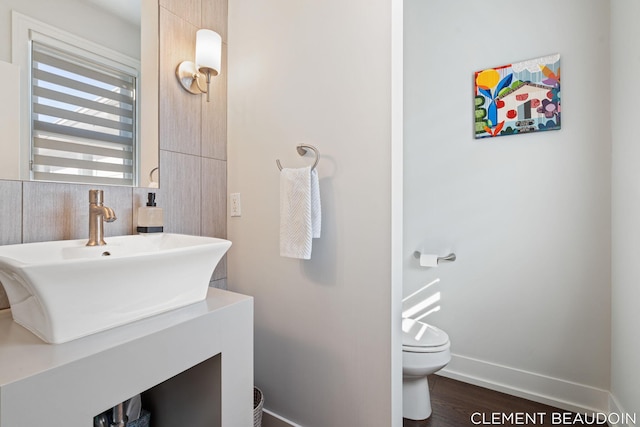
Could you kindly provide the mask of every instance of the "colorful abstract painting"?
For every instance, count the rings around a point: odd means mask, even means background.
[[[475,137],[481,138],[560,129],[561,125],[560,68],[560,54],[547,56],[475,72]]]

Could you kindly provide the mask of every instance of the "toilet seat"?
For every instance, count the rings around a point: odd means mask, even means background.
[[[446,333],[438,328],[419,321],[405,318],[402,323],[403,335],[403,351],[418,353],[432,353],[446,351],[450,346],[449,338]]]

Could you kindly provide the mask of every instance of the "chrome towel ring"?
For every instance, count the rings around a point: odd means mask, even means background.
[[[319,151],[315,146],[311,145],[303,144],[301,144],[296,147],[297,152],[300,156],[304,156],[307,152],[307,148],[313,151],[315,155],[315,160],[312,166],[311,167],[312,170],[315,169],[319,161],[319,155],[320,157]],[[276,163],[280,171],[283,169],[279,159],[278,160],[277,158]]]

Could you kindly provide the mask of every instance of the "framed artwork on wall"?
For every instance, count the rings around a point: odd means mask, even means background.
[[[474,73],[475,93],[475,138],[482,138],[552,130],[559,130],[561,126],[560,65],[560,55],[556,54],[478,71]]]

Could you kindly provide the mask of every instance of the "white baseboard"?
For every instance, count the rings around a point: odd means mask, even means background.
[[[620,413],[622,413],[620,406],[615,398],[611,395],[610,394],[609,403],[609,407],[611,412]],[[629,425],[623,424],[619,423],[621,424],[613,424],[609,426],[611,427],[630,427]]]
[[[302,426],[291,421],[267,409],[263,409],[262,427],[302,427]]]
[[[609,412],[609,392],[604,390],[585,385],[546,376],[459,355],[452,354],[452,359],[447,367],[437,373],[447,377],[548,405],[576,413]]]
[[[628,414],[609,391],[581,384],[517,369],[471,358],[453,354],[452,359],[448,366],[437,373],[439,375],[500,392],[534,401],[561,409],[578,413],[589,413],[620,414],[625,421],[617,424],[610,422],[610,427],[640,427],[640,425],[623,418]],[[263,427],[303,427],[269,410],[264,408]],[[613,421],[611,416],[608,421]]]
[[[616,423],[613,417],[609,416],[610,427],[637,427],[637,422],[638,414],[630,414],[624,410],[617,400],[614,396],[610,394],[609,403],[609,412],[612,414],[620,414],[621,419],[619,423]]]

